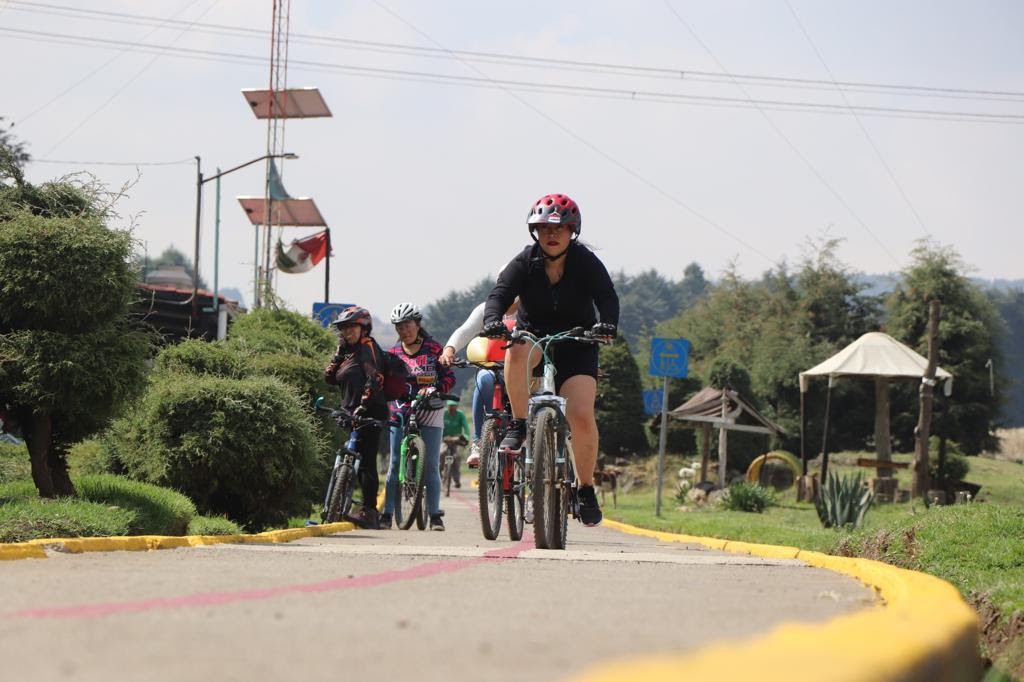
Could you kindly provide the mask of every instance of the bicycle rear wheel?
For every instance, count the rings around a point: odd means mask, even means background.
[[[572,488],[574,481],[574,474],[565,446],[559,451],[566,461],[562,463],[556,463],[556,474],[558,481],[557,492],[556,511],[555,515],[557,526],[554,536],[554,543],[550,548],[555,549],[565,549],[567,540],[568,516],[570,506],[576,495]]]
[[[449,452],[444,453],[444,460],[442,476],[442,480],[445,492],[445,497],[450,497],[450,492],[453,474],[452,473],[452,469],[454,465],[454,457],[450,456]],[[452,461],[448,461],[450,457]]]
[[[499,419],[491,418],[484,422],[481,433],[480,444],[480,459],[478,479],[478,494],[480,518],[484,538],[495,541],[500,531],[502,512],[502,483],[503,473],[501,464],[504,456],[498,452],[498,446],[502,436]]]
[[[407,530],[416,522],[419,515],[423,492],[422,479],[423,481],[424,444],[420,436],[409,436],[406,441],[404,474],[405,481],[399,481],[398,502],[396,506],[397,524],[400,529]]]
[[[425,530],[427,523],[427,506],[425,496],[421,488],[421,493],[416,512],[416,525],[418,530]]]
[[[511,488],[507,497],[508,530],[510,539],[516,542],[522,538],[525,524],[525,506],[527,499],[526,477],[524,457],[520,454],[514,457],[512,461]]]
[[[557,525],[559,478],[556,471],[556,454],[555,411],[551,408],[541,408],[535,416],[532,443],[530,449],[533,461],[533,503],[535,547],[540,549],[557,548],[556,539],[559,532]]]

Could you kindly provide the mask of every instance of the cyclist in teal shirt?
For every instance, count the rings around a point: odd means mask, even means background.
[[[453,400],[449,400],[444,415],[444,421],[443,436],[446,443],[451,438],[457,438],[461,437],[462,445],[469,442],[470,432],[467,417],[458,407],[458,403]],[[461,488],[459,448],[460,443],[456,442],[448,446],[453,449],[452,478],[456,488]]]

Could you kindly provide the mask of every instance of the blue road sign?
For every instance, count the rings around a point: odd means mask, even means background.
[[[644,409],[646,415],[653,415],[658,413],[661,411],[663,402],[661,389],[643,390]]]
[[[684,339],[652,338],[651,353],[649,368],[649,375],[656,376],[682,378],[688,376],[688,356],[691,344],[688,340]]]
[[[312,317],[318,321],[323,327],[327,328],[337,316],[340,311],[354,304],[348,303],[329,303],[319,302],[313,304],[312,311]]]

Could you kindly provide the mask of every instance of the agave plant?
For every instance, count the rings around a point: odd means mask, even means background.
[[[829,471],[828,480],[819,490],[814,502],[820,520],[825,528],[859,528],[867,510],[873,501],[874,493],[870,488],[863,485],[863,474],[859,472],[855,475],[840,477]]]

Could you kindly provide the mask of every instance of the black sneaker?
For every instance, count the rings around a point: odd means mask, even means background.
[[[351,516],[350,520],[362,529],[371,529],[375,530],[379,528],[379,515],[376,509],[367,507],[363,507],[360,511]]]
[[[391,513],[381,513],[378,518],[378,529],[391,529],[392,525],[392,518],[393,518]]]
[[[526,438],[526,423],[525,419],[512,419],[509,424],[508,428],[504,437],[499,446],[499,451],[507,451],[512,454],[517,454],[522,451],[524,442]]]
[[[585,526],[590,527],[598,525],[602,522],[603,516],[597,500],[596,492],[592,485],[583,485],[578,488],[579,510],[580,519]]]
[[[436,531],[445,531],[445,527],[441,515],[437,514],[430,517],[429,526],[431,530]]]

